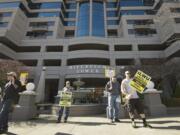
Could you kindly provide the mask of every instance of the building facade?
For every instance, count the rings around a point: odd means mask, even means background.
[[[30,67],[32,71],[30,77],[37,84],[43,67],[46,66],[46,100],[52,103],[52,97],[57,94],[57,90],[63,87],[65,80],[69,80],[73,81],[80,77],[85,83],[84,87],[104,87],[107,80],[104,75],[104,68],[107,66],[114,67],[119,72],[124,66],[141,65],[150,65],[149,63],[156,65],[179,59],[180,53],[180,43],[179,39],[180,27],[180,0],[0,0],[0,58],[14,59],[19,61]]]

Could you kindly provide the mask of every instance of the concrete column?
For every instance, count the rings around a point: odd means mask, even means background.
[[[123,33],[123,36],[126,37],[130,38],[130,34],[129,36],[128,31],[127,27],[128,29],[127,20],[125,19],[126,18],[122,16],[121,19],[121,21],[122,25],[121,25]]]
[[[39,58],[38,61],[37,66],[43,66],[43,62],[44,52],[46,52],[46,46],[44,45],[42,45],[40,50],[41,56],[40,60]]]
[[[63,56],[61,59],[61,66],[63,67],[67,65],[67,61],[66,56]]]
[[[65,82],[65,75],[60,75],[59,80],[58,90],[62,90],[64,86]]]
[[[37,94],[36,99],[36,103],[40,103],[44,102],[45,96],[45,75],[46,69],[47,68],[43,67],[41,73],[38,85],[37,84],[36,91]]]
[[[67,62],[68,48],[68,43],[64,43],[66,44],[63,44],[63,50],[64,54],[67,54],[62,56],[64,57],[61,57],[61,65],[62,67],[67,66]]]
[[[110,65],[111,67],[115,67],[116,66],[114,54],[114,44],[109,44],[109,48],[110,60]]]
[[[139,53],[138,44],[133,44],[132,47],[132,49],[134,53],[135,65],[141,65],[140,57]]]
[[[90,20],[89,24],[90,22],[89,30],[90,28],[89,35],[92,36],[92,10],[93,12],[92,6],[93,2],[94,1],[90,0]]]
[[[75,37],[77,36],[78,26],[77,28],[79,21],[78,23],[79,15],[79,7],[80,3],[78,2],[77,2],[76,15],[76,22],[75,33]]]
[[[103,2],[104,8],[104,23],[105,33],[105,37],[107,37],[108,36],[107,31],[107,21],[106,8],[106,2],[105,1]]]
[[[46,47],[43,43],[43,45],[41,45],[41,49],[40,50],[41,56],[38,60],[35,72],[35,73],[34,81],[36,88],[39,82],[42,69],[43,65],[44,52],[46,52]]]

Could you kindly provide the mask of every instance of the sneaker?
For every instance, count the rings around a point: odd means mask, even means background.
[[[67,123],[67,120],[64,120],[64,123]]]
[[[133,128],[137,128],[135,121],[131,121],[133,122],[131,123]]]
[[[120,122],[120,120],[119,119],[115,119],[115,122]]]
[[[110,123],[114,123],[114,120],[112,119],[110,119]]]
[[[147,123],[143,123],[143,127],[147,127],[152,128],[152,126],[146,122]]]
[[[59,120],[57,120],[56,123],[61,123],[61,121]]]

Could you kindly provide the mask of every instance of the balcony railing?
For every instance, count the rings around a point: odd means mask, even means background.
[[[31,31],[36,31],[47,32],[48,30],[48,26],[34,26],[30,28],[33,30]]]
[[[134,24],[133,27],[134,25],[134,29],[151,29],[151,25],[147,24]]]

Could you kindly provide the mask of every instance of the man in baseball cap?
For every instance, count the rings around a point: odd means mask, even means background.
[[[13,77],[17,78],[17,74],[14,72],[8,72],[7,75],[9,76],[13,76]]]
[[[21,84],[19,80],[17,80],[17,74],[14,72],[9,72],[8,71],[7,76],[8,83],[6,83],[4,88],[3,93],[2,101],[0,107],[0,134],[5,133],[8,131],[8,116],[10,112],[12,109],[13,105],[17,103],[19,95],[18,93],[19,93],[21,88]]]

